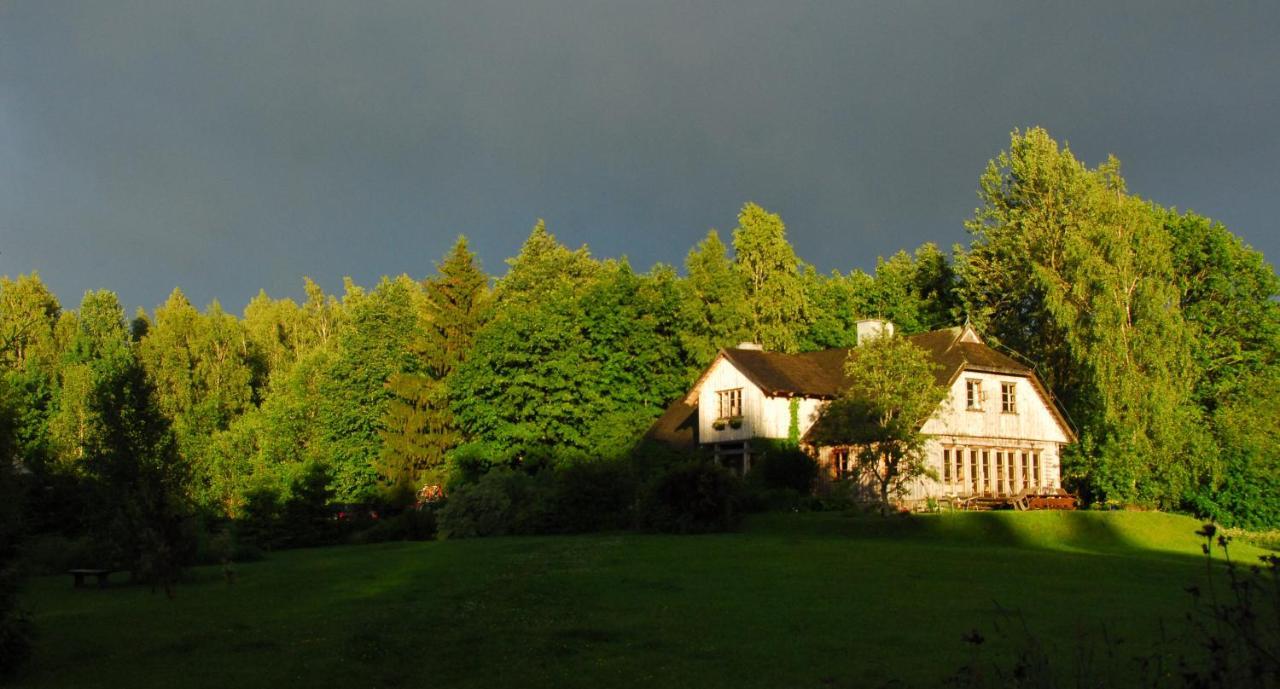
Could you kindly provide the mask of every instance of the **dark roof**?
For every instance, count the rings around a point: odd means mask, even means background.
[[[844,373],[844,365],[851,353],[856,354],[856,349],[833,349],[795,354],[736,348],[724,350],[724,355],[745,375],[768,395],[777,396],[835,397],[847,384]],[[925,350],[939,367],[937,375],[939,385],[948,385],[962,370],[979,370],[1018,375],[1031,375],[1030,368],[980,342],[961,341],[964,329],[956,327],[907,336],[908,340]]]
[[[698,421],[696,404],[688,404],[682,398],[674,401],[652,425],[645,435],[646,439],[660,442],[679,448],[692,448],[697,446],[697,429]]]
[[[856,355],[856,349],[831,349],[806,353],[788,354],[751,349],[730,348],[720,353],[767,395],[835,398],[847,385],[843,367],[851,353]],[[972,370],[1025,376],[1037,390],[1070,439],[1075,439],[1075,432],[1057,400],[1038,378],[1033,369],[989,347],[965,325],[907,336],[908,340],[925,350],[938,365],[936,382],[947,388],[964,370]],[[697,389],[703,384],[700,379],[688,396],[674,401],[651,427],[644,437],[679,447],[692,447],[697,445]],[[704,377],[712,370],[709,366]]]

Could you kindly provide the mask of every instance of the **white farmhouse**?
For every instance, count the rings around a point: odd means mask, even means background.
[[[1060,408],[1032,369],[988,347],[971,327],[967,325],[907,336],[909,341],[926,351],[939,366],[938,379],[950,392],[921,430],[929,437],[926,461],[939,478],[919,480],[904,497],[911,502],[944,497],[1010,497],[1026,493],[1051,493],[1060,488],[1060,450],[1076,438]],[[724,464],[742,473],[750,470],[753,455],[760,452],[759,439],[785,439],[794,434],[818,460],[823,478],[841,479],[851,471],[848,447],[816,447],[804,441],[824,405],[845,387],[844,364],[857,349],[836,349],[796,354],[763,351],[759,346],[746,343],[720,352],[686,396],[672,404],[651,430],[649,437],[669,443],[710,449]],[[892,323],[869,319],[858,323],[859,341],[893,331]]]

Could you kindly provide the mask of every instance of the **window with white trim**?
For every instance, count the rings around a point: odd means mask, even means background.
[[[1012,382],[1001,382],[1001,389],[1002,413],[1016,413],[1016,384]]]
[[[966,379],[966,409],[980,411],[982,407],[983,396],[982,391],[982,381],[979,379]]]
[[[718,419],[728,419],[742,417],[742,388],[726,390],[718,391]]]

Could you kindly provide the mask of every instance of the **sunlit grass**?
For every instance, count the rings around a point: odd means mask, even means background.
[[[501,539],[330,548],[277,553],[266,561],[238,566],[235,584],[226,583],[219,568],[198,568],[173,600],[138,587],[72,591],[68,576],[34,580],[25,599],[40,630],[33,670],[18,683],[32,687],[90,687],[707,686],[715,687],[876,686],[896,677],[917,686],[932,686],[966,661],[962,633],[974,628],[991,631],[997,605],[1022,611],[1033,631],[1049,642],[1067,644],[1105,627],[1135,645],[1153,637],[1161,620],[1173,623],[1187,608],[1183,587],[1204,575],[1195,520],[1153,513],[1009,513],[939,515],[904,519],[854,519],[832,514],[762,515],[736,533],[694,537],[625,534]],[[1241,559],[1252,559],[1259,551],[1242,545],[1233,549]]]

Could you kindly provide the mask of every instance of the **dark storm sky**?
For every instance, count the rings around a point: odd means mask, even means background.
[[[874,266],[875,257],[931,240],[947,246],[966,239],[961,223],[973,212],[978,175],[1015,128],[1041,124],[1093,166],[1111,152],[1121,158],[1132,191],[1217,218],[1273,259],[1280,254],[1280,3],[1141,2],[626,2],[539,0],[440,3],[315,0],[175,2],[0,0],[0,275],[38,271],[69,307],[89,288],[113,288],[128,306],[155,307],[176,284],[201,306],[215,297],[236,313],[261,286],[276,296],[299,295],[304,274],[335,290],[344,274],[370,285],[382,274],[427,275],[458,233],[468,234],[489,271],[501,274],[538,216],[568,245],[588,244],[596,256],[629,256],[638,269],[660,261],[677,264],[709,227],[730,230],[740,204],[750,199],[782,214],[799,254],[824,270]]]

